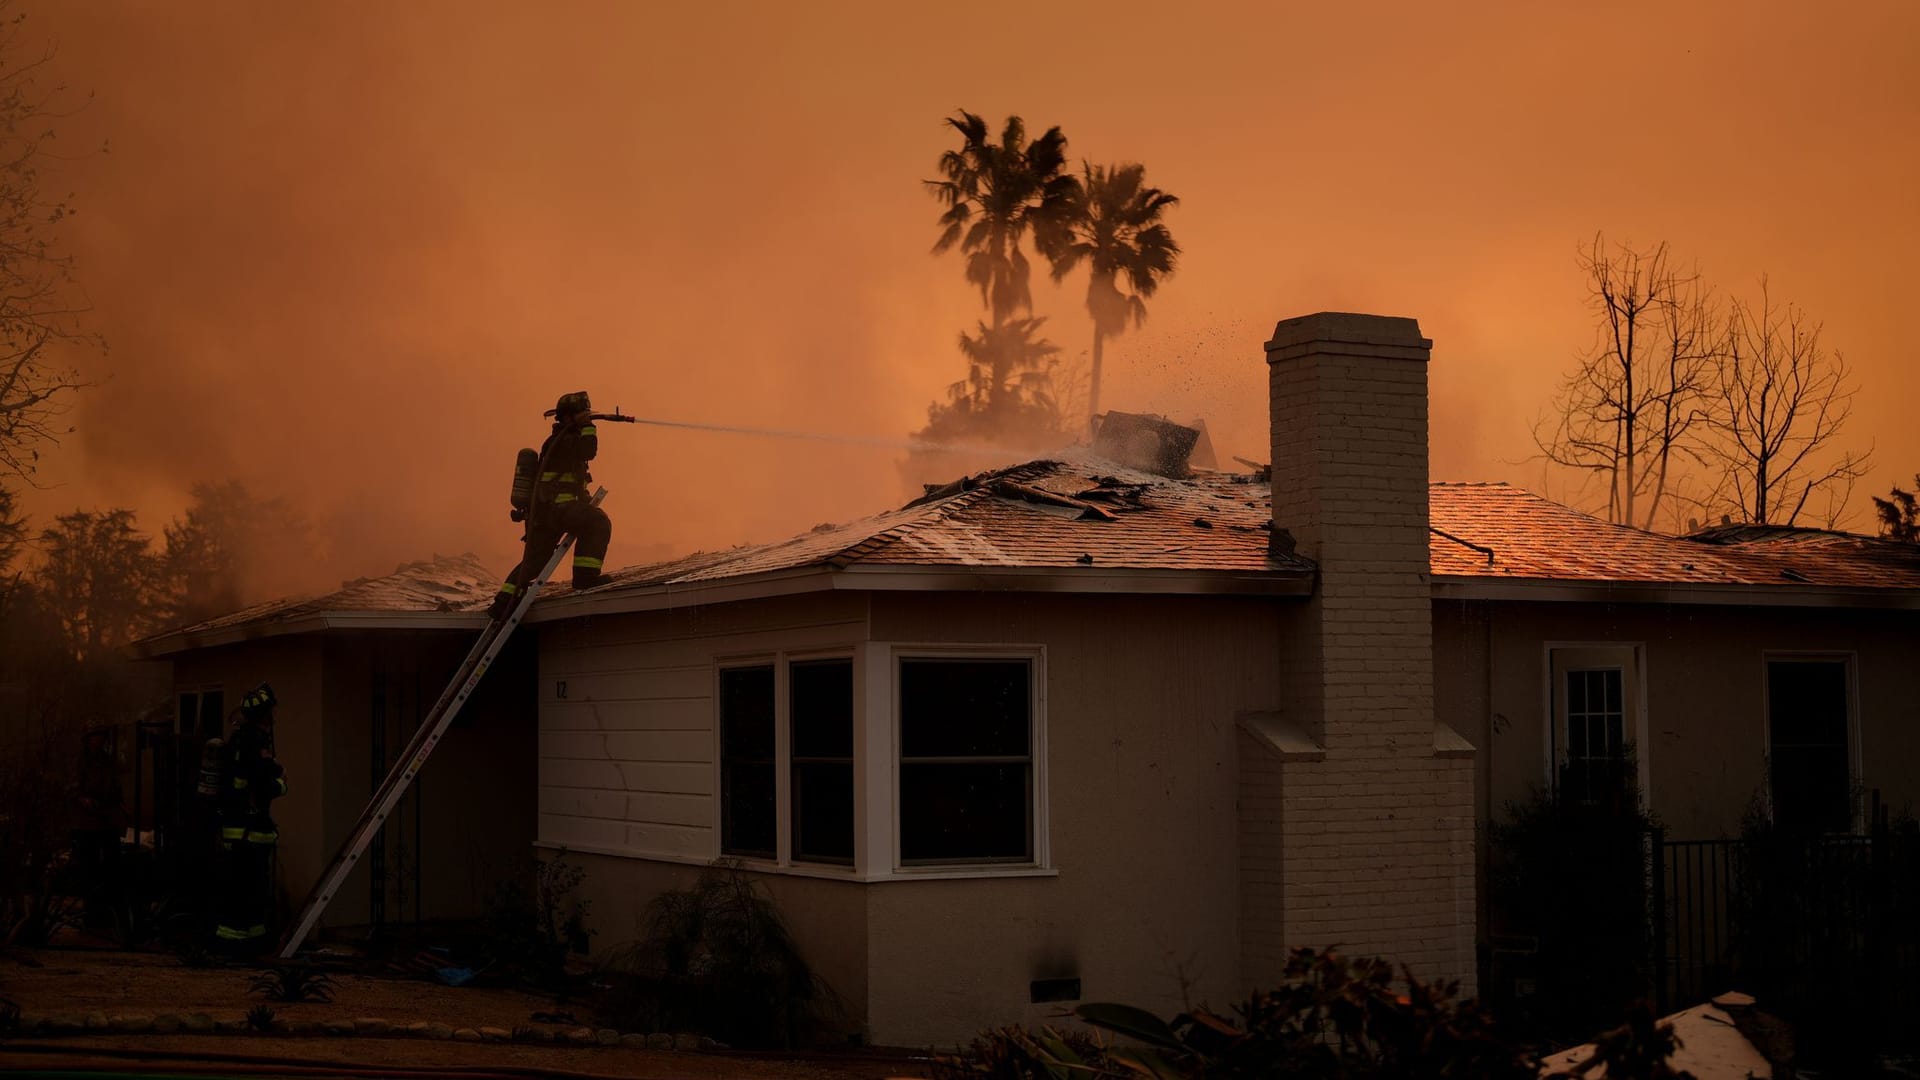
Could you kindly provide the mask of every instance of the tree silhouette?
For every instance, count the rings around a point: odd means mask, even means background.
[[[1916,474],[1914,491],[1904,490],[1897,486],[1892,488],[1888,499],[1872,498],[1879,521],[1882,535],[1895,540],[1912,543],[1920,543],[1920,497],[1915,496],[1920,490],[1920,474]]]
[[[281,497],[257,497],[240,481],[195,484],[191,489],[192,501],[183,516],[164,528],[164,601],[169,622],[187,624],[230,611],[297,587],[313,560],[315,546],[309,523]]]
[[[1843,509],[1854,482],[1864,474],[1870,454],[1842,449],[1836,445],[1850,413],[1854,391],[1842,354],[1821,344],[1822,327],[1794,305],[1774,306],[1764,277],[1758,306],[1735,302],[1729,317],[1724,357],[1718,366],[1717,395],[1720,400],[1709,421],[1715,432],[1708,448],[1723,468],[1721,497],[1751,523],[1795,525],[1815,495],[1824,497],[1824,523],[1831,525]]]
[[[937,255],[957,246],[965,257],[965,279],[980,290],[992,327],[997,329],[1019,309],[1031,310],[1030,265],[1022,247],[1030,232],[1036,235],[1044,248],[1056,244],[1064,207],[1074,185],[1071,177],[1062,175],[1067,141],[1057,125],[1029,143],[1021,117],[1008,116],[998,142],[992,140],[985,119],[963,110],[945,122],[961,135],[961,147],[942,153],[937,167],[942,179],[923,181],[929,190],[947,208],[937,221],[942,230],[932,249]]]
[[[1534,441],[1547,461],[1607,483],[1607,520],[1651,529],[1675,502],[1676,489],[1692,470],[1705,466],[1710,415],[1716,406],[1718,366],[1724,342],[1718,305],[1694,269],[1676,266],[1665,242],[1642,250],[1596,237],[1577,257],[1595,322],[1595,339],[1566,376],[1552,406],[1551,417],[1535,424]]]
[[[37,596],[58,623],[68,652],[77,660],[92,660],[106,656],[153,626],[159,565],[147,537],[137,531],[132,511],[119,509],[98,512],[78,511],[58,517],[39,537],[44,560],[36,569],[33,582]]]
[[[960,334],[959,345],[969,364],[967,377],[948,387],[948,402],[929,407],[929,424],[916,437],[932,443],[980,440],[1039,450],[1061,436],[1051,378],[1059,348],[1039,334],[1044,318],[1019,318],[994,327],[980,321],[977,334]]]
[[[1084,163],[1082,177],[1074,180],[1064,200],[1061,225],[1038,234],[1057,282],[1083,263],[1090,269],[1085,305],[1094,325],[1087,407],[1089,426],[1098,412],[1105,338],[1122,334],[1129,325],[1137,327],[1146,319],[1145,299],[1154,295],[1161,281],[1173,274],[1180,251],[1161,215],[1179,201],[1175,196],[1146,185],[1144,165],[1097,166]]]
[[[58,226],[74,212],[67,202],[48,199],[41,191],[40,166],[54,137],[54,124],[63,117],[64,87],[43,85],[52,46],[34,49],[23,40],[25,15],[14,12],[12,0],[0,0],[0,472],[30,478],[36,467],[40,446],[57,442],[69,398],[86,381],[59,356],[63,348],[105,349],[102,340],[82,325],[86,307],[74,287],[72,257],[61,254],[53,240]]]

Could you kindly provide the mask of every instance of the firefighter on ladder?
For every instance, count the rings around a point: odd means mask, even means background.
[[[277,701],[270,686],[264,683],[248,693],[240,705],[241,721],[223,745],[225,782],[220,817],[220,844],[225,871],[221,881],[220,918],[215,934],[220,945],[237,954],[250,954],[268,945],[266,922],[271,905],[273,860],[278,838],[277,826],[268,811],[272,801],[288,792],[284,771],[274,756],[273,723]]]
[[[537,475],[524,516],[527,524],[523,559],[504,582],[488,613],[498,619],[510,612],[523,589],[538,576],[563,534],[574,535],[572,584],[576,590],[592,588],[604,582],[603,563],[611,537],[611,523],[606,513],[590,503],[588,463],[597,455],[598,441],[589,395],[584,391],[563,395],[552,412],[555,423],[538,456]],[[515,520],[521,520],[522,510],[515,509]]]

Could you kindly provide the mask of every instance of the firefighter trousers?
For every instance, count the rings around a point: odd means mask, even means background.
[[[496,605],[510,605],[528,583],[537,577],[563,535],[570,533],[575,539],[572,555],[574,587],[590,587],[599,582],[610,541],[612,526],[606,512],[583,501],[573,501],[541,507],[528,529],[522,561],[510,574],[496,601]]]

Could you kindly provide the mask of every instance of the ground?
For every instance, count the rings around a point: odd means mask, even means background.
[[[40,1068],[74,1069],[82,1058],[134,1071],[184,1070],[187,1063],[235,1065],[238,1058],[366,1069],[489,1068],[641,1078],[766,1078],[770,1080],[823,1080],[827,1077],[919,1076],[923,1071],[909,1056],[877,1053],[797,1054],[684,1052],[620,1047],[577,1047],[514,1043],[470,1043],[414,1038],[160,1034],[135,1035],[102,1033],[0,1041],[0,1072]],[[172,955],[72,949],[0,954],[0,996],[17,1003],[28,1019],[87,1013],[208,1014],[216,1020],[238,1020],[260,1000],[248,994],[248,968],[185,968]],[[398,1025],[421,1020],[461,1028],[570,1027],[532,1022],[532,1014],[560,1009],[546,997],[505,989],[452,988],[426,981],[336,973],[333,1003],[272,1004],[276,1019],[311,1022],[376,1017]],[[592,1026],[585,1009],[576,1009],[583,1025]]]

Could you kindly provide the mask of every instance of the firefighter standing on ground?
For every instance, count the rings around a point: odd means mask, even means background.
[[[526,585],[537,577],[562,535],[570,533],[576,538],[573,550],[573,588],[589,589],[604,582],[603,564],[611,536],[611,522],[605,512],[590,504],[588,463],[597,455],[598,441],[588,393],[581,391],[561,396],[553,412],[555,423],[538,456],[537,474],[526,513],[527,526],[523,559],[503,585],[488,613],[497,618],[508,613]]]
[[[268,810],[273,800],[287,793],[283,767],[274,759],[273,728],[276,700],[271,687],[263,683],[244,698],[240,707],[242,720],[225,743],[226,783],[223,792],[220,839],[226,871],[222,880],[221,916],[215,938],[235,952],[251,952],[266,944],[266,922],[272,898],[272,866],[279,831]]]

